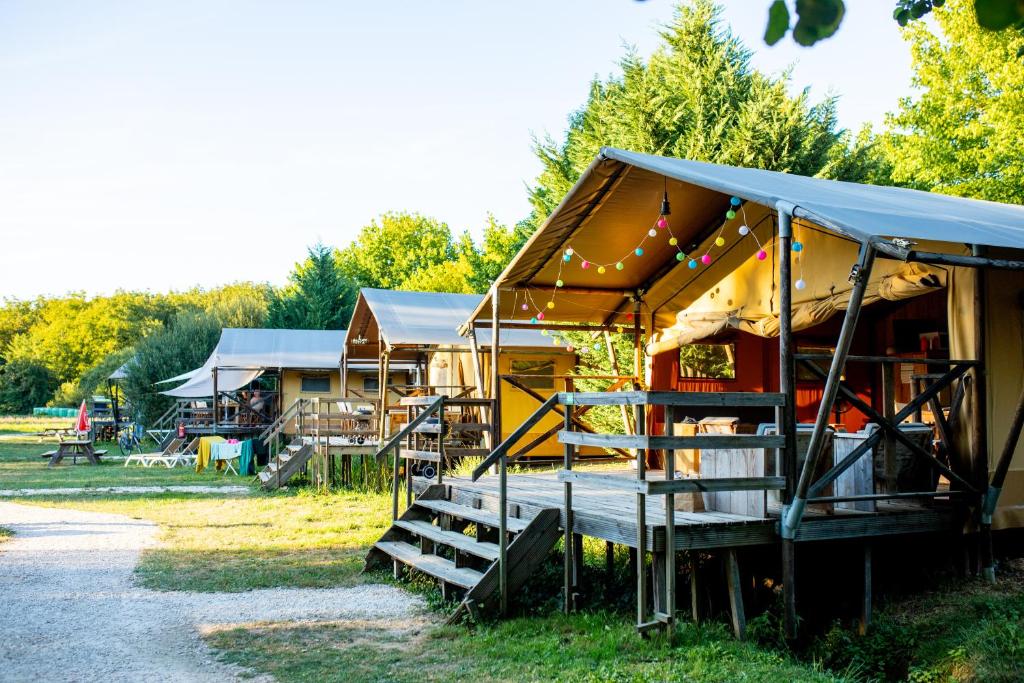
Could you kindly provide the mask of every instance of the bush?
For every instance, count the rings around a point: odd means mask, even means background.
[[[40,362],[28,359],[15,359],[0,368],[0,413],[30,414],[33,407],[45,405],[59,384],[51,372]]]

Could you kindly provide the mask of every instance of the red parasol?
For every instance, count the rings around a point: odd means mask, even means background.
[[[76,425],[76,431],[82,433],[90,431],[90,426],[87,408],[85,399],[83,400],[80,407]]]

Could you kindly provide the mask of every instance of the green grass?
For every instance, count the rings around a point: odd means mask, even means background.
[[[861,637],[837,626],[815,642],[810,654],[832,667],[847,667],[858,672],[863,680],[908,680],[917,683],[944,683],[948,681],[981,681],[997,683],[1024,680],[1024,560],[1005,562],[999,571],[997,585],[993,587],[979,580],[952,581],[940,589],[906,597],[893,602],[879,614],[867,636]]]
[[[814,682],[838,680],[786,656],[733,640],[722,625],[682,626],[672,647],[662,639],[641,640],[625,615],[602,612],[567,616],[559,614],[527,619],[517,619],[475,628],[430,626],[407,628],[371,624],[261,625],[212,631],[205,636],[209,644],[222,652],[222,658],[284,681],[393,681],[397,682],[465,680],[480,681],[746,681]]]
[[[13,531],[8,528],[0,526],[0,545],[14,537]]]
[[[48,461],[39,455],[56,447],[54,443],[20,443],[0,441],[0,489],[87,487],[191,485],[199,484],[203,485],[248,484],[251,479],[229,475],[222,475],[211,470],[198,475],[190,468],[142,467],[133,463],[126,468],[121,460],[101,461],[101,466],[85,465],[80,457],[78,464],[72,465],[68,458],[54,468],[47,467]],[[116,444],[102,443],[97,448],[108,449],[108,455],[119,454]]]
[[[62,429],[70,427],[75,423],[74,418],[61,418],[38,416],[24,416],[9,415],[0,417],[0,435],[34,434],[47,429]]]
[[[159,523],[161,547],[145,550],[135,574],[140,584],[151,589],[233,592],[272,587],[332,587],[362,583],[361,570],[367,547],[382,534],[390,518],[390,500],[384,496],[347,492],[323,494],[281,492],[242,497],[159,495],[37,500],[25,501],[33,504],[121,514]]]

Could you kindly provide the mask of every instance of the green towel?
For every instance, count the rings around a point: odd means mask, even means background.
[[[255,471],[252,440],[246,440],[241,443],[239,462],[239,474],[242,476],[250,475],[255,475]]]

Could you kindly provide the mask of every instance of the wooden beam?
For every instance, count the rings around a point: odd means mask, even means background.
[[[647,495],[672,495],[678,493],[688,493],[761,490],[781,490],[785,484],[783,477],[725,478],[706,478],[655,480],[638,481],[630,477],[589,472],[571,471],[562,470],[557,473],[557,478],[561,481],[566,481],[633,492],[641,492]]]
[[[609,331],[615,329],[617,325],[592,325],[580,323],[547,322],[541,321],[534,323],[527,321],[506,321],[499,323],[502,329],[550,330],[555,331],[571,331],[596,332]],[[484,327],[493,324],[488,320],[479,320],[474,323],[474,327]]]
[[[559,440],[565,443],[571,443],[578,446],[592,446],[605,448],[682,449],[698,448],[704,449],[781,448],[785,442],[785,437],[780,435],[714,434],[699,434],[691,436],[662,436],[599,434],[582,433],[564,430],[559,432]]]
[[[717,392],[713,393],[693,392],[641,391],[611,393],[603,392],[560,392],[558,401],[563,405],[657,405],[724,407],[772,407],[785,405],[786,397],[780,393],[742,392]]]

